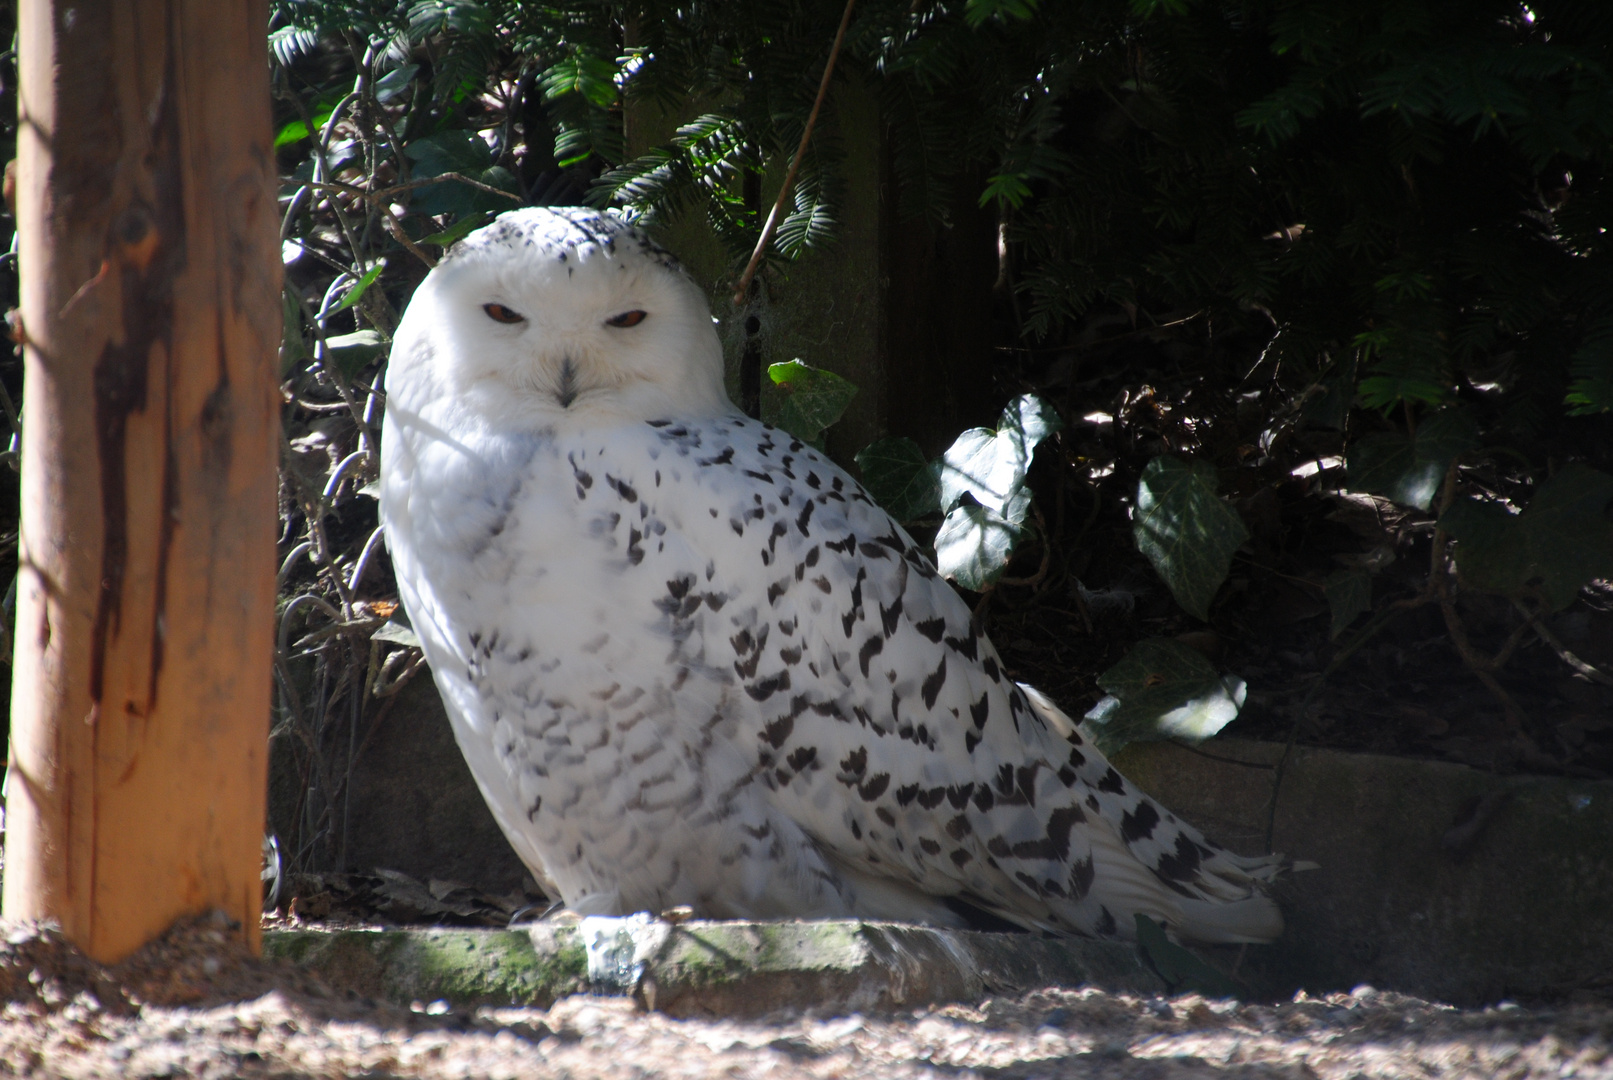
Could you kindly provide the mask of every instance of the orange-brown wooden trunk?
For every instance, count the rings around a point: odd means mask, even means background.
[[[257,944],[274,606],[280,257],[269,114],[265,0],[23,0],[19,10],[20,122],[16,192],[26,356],[21,536],[4,890],[5,916],[57,919],[70,939],[104,962],[124,957],[182,915],[222,907]]]

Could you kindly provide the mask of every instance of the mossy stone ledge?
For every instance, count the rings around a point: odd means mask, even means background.
[[[492,930],[469,929],[319,930],[274,931],[265,934],[265,954],[315,971],[337,988],[401,1003],[444,1000],[454,1005],[546,1005],[573,992],[633,997],[646,1007],[675,1015],[759,1016],[783,1010],[811,1010],[821,1013],[879,1012],[1021,992],[1043,987],[1094,984],[1113,990],[1160,994],[1166,988],[1128,942],[1052,939],[1026,934],[977,933],[864,921],[694,922],[674,924],[643,915]]]

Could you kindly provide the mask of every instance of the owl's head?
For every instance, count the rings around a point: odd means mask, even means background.
[[[569,208],[526,208],[505,214],[455,245],[415,292],[395,337],[387,378],[389,397],[412,409],[429,411],[432,401],[452,400],[490,424],[525,426],[716,415],[733,411],[723,389],[723,358],[706,299],[673,258],[633,227],[597,210]]]

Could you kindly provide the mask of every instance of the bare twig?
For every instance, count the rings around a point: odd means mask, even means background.
[[[305,181],[304,186],[322,190],[326,190],[368,200],[383,199],[395,194],[446,181],[453,181],[462,183],[487,193],[503,197],[518,203],[522,201],[521,196],[473,179],[457,172],[444,172],[428,178],[414,179],[372,191],[339,181]]]
[[[1451,587],[1448,535],[1436,525],[1430,556],[1429,582],[1439,606],[1453,644],[1464,664],[1501,705],[1509,730],[1521,735],[1526,715],[1495,677],[1494,672],[1504,665],[1522,639],[1522,634],[1516,631],[1494,657],[1485,657],[1474,648],[1467,634],[1465,625],[1456,609]],[[1454,502],[1458,473],[1458,459],[1452,458],[1442,486],[1437,508],[1441,518]],[[1408,404],[1407,424],[1413,423]]]
[[[329,317],[328,304],[322,304],[320,310],[316,311],[309,302],[293,290],[292,295],[303,309],[306,319],[313,330],[318,344],[316,355],[320,367],[338,393],[360,432],[361,446],[369,456],[366,461],[375,468],[375,440],[370,426],[340,371],[330,363],[325,321]]]
[[[1613,686],[1613,676],[1579,657],[1567,648],[1557,636],[1541,621],[1537,615],[1529,611],[1521,602],[1514,600],[1514,604],[1527,621],[1527,625],[1566,663],[1580,673],[1593,681],[1605,686]]]
[[[429,268],[435,268],[437,261],[417,245],[407,234],[389,206],[382,204],[383,219],[388,230],[402,245],[424,263]]]
[[[735,306],[744,304],[750,284],[777,227],[783,205],[791,189],[806,152],[814,127],[829,86],[834,68],[851,16],[855,0],[847,1],[823,74],[814,104],[806,122],[801,140],[751,257],[736,285],[733,300]]]
[[[1034,587],[1040,584],[1046,577],[1051,565],[1053,546],[1047,532],[1045,521],[1039,508],[1032,506],[1033,511],[1043,540],[1043,556],[1038,570],[1029,577],[1021,578],[1005,577],[998,579],[997,585],[1029,586]]]

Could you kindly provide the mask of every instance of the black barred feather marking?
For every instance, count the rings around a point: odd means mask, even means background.
[[[1047,698],[1006,678],[992,643],[973,626],[968,608],[859,484],[801,441],[742,416],[674,413],[580,424],[458,430],[457,443],[410,424],[411,407],[436,417],[437,400],[411,384],[415,369],[394,363],[383,447],[383,513],[402,591],[470,765],[503,829],[536,876],[583,913],[619,913],[689,904],[705,915],[736,917],[851,915],[963,924],[961,912],[1056,932],[1129,936],[1140,911],[1190,941],[1269,941],[1282,926],[1275,908],[1258,890],[1283,860],[1239,857],[1216,847],[1126,782]],[[580,211],[521,211],[531,226],[487,229],[445,264],[458,275],[522,258],[526,249],[570,254],[566,277],[545,279],[553,292],[506,297],[516,311],[565,310],[574,289],[594,288],[609,316],[623,310],[615,274],[676,275],[675,265],[626,226]],[[441,356],[453,349],[411,305],[394,355]],[[565,354],[585,381],[587,352]]]

